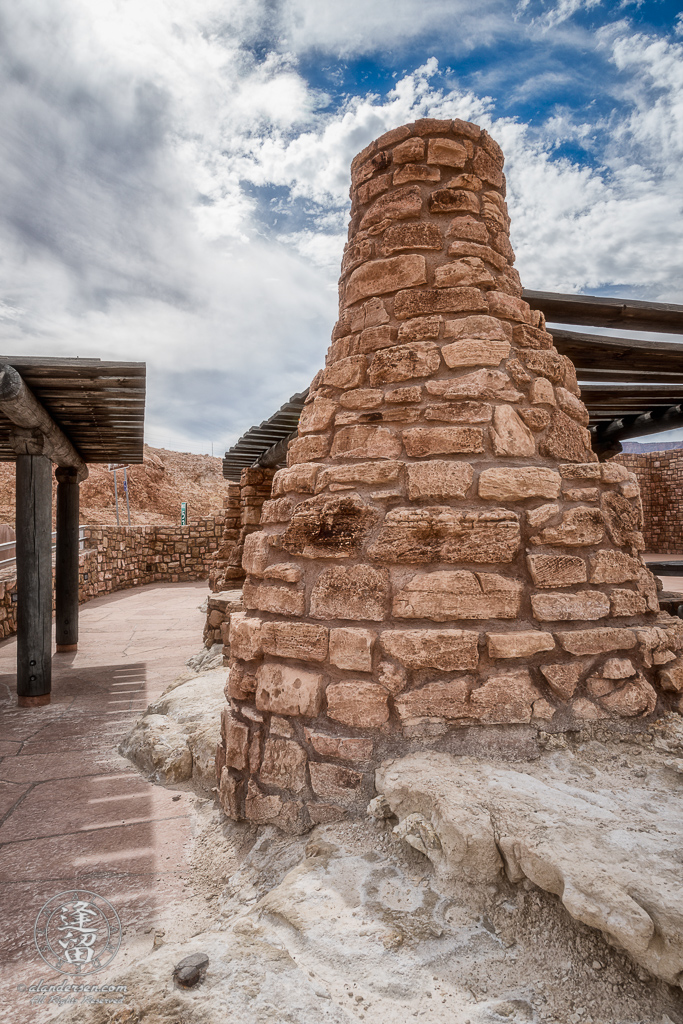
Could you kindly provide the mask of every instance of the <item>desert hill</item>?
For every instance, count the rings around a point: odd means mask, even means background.
[[[154,448],[144,445],[144,464],[130,466],[128,470],[131,525],[172,525],[180,522],[180,503],[185,500],[188,505],[188,519],[192,521],[221,509],[228,484],[223,478],[221,458]],[[90,476],[81,486],[80,504],[82,525],[116,524],[114,474],[104,465],[90,465]],[[13,463],[0,463],[0,522],[15,526],[15,471]],[[123,487],[123,471],[117,471],[120,524],[127,524],[125,495]]]

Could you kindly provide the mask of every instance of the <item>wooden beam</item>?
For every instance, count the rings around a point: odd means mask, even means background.
[[[650,302],[621,298],[542,292],[523,290],[523,297],[531,307],[542,311],[547,320],[556,323],[578,324],[604,327],[683,334],[683,305]]]
[[[683,367],[683,343],[639,340],[577,332],[551,327],[549,331],[553,337],[557,350],[571,359],[580,374],[584,369],[618,369],[623,371],[680,372]]]
[[[50,460],[44,456],[18,455],[16,461],[16,556],[17,578],[17,692],[19,705],[25,707],[39,706],[49,703],[51,687],[52,562],[51,527],[52,477]]]
[[[58,654],[77,651],[78,639],[79,577],[79,485],[76,471],[58,468],[55,474],[57,481],[55,575],[55,598],[56,648]]]
[[[44,455],[63,468],[74,468],[77,472],[79,481],[88,478],[88,467],[71,442],[52,419],[27,386],[18,371],[13,366],[5,365],[0,368],[0,408],[8,418],[19,430],[15,431],[12,446],[18,454]]]

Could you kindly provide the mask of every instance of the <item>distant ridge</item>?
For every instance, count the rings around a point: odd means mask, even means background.
[[[683,449],[683,440],[673,440],[669,441],[653,442],[622,441],[621,446],[624,453],[642,454],[652,452],[665,451]]]

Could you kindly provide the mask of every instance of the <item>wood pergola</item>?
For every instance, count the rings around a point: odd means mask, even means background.
[[[88,476],[88,463],[142,463],[146,372],[145,363],[120,363],[89,359],[59,359],[0,356],[0,461],[16,462],[17,667],[17,690],[19,706],[39,706],[49,703],[51,688],[52,552],[52,463],[56,465],[57,491],[55,582],[56,640],[58,653],[76,651],[78,640],[79,542],[79,483]]]
[[[620,440],[683,426],[683,344],[660,339],[646,340],[567,330],[565,325],[583,325],[599,329],[683,335],[683,305],[648,302],[619,298],[525,291],[522,295],[532,308],[543,311],[558,351],[568,356],[575,365],[583,399],[589,412],[593,448],[602,460],[620,452]],[[273,466],[284,465],[288,440],[296,434],[299,419],[308,390],[293,396],[267,420],[250,428],[224,456],[223,476],[238,482],[242,468],[256,465]]]

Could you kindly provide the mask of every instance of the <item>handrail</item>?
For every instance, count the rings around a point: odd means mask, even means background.
[[[5,559],[0,559],[0,571],[16,563],[16,555]],[[85,547],[85,532],[86,526],[79,526],[79,551],[83,551]],[[12,541],[0,543],[0,553],[11,548],[16,548],[16,540]],[[56,531],[51,533],[52,541],[52,550],[54,553],[56,546]]]

